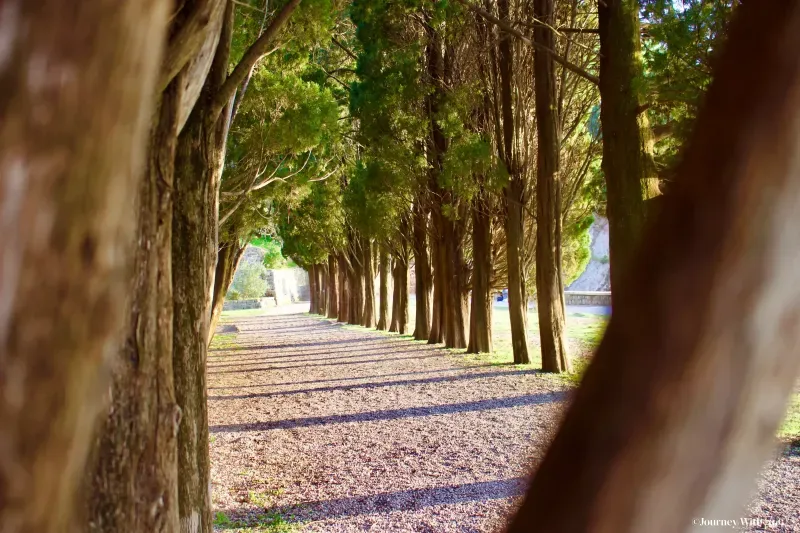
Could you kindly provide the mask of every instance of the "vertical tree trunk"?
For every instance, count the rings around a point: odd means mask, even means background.
[[[484,193],[480,193],[476,198],[473,205],[472,216],[473,263],[472,282],[469,343],[467,353],[490,353],[492,349],[492,340],[491,317],[492,304],[490,292],[490,279],[492,266],[491,241],[491,219],[484,197]]]
[[[646,200],[659,194],[658,183],[653,157],[653,140],[646,114],[642,110],[643,96],[641,92],[644,86],[639,26],[639,2],[635,0],[609,0],[598,4],[600,44],[600,67],[601,121],[603,140],[603,155],[602,166],[606,181],[612,294],[620,282],[638,244],[640,235],[645,223],[646,213]]]
[[[415,340],[427,340],[430,334],[431,322],[431,313],[432,277],[427,244],[427,214],[420,198],[414,203],[413,222],[413,246],[415,269],[416,295],[415,323],[414,336]]]
[[[432,257],[434,266],[433,277],[433,300],[431,328],[427,344],[436,344],[444,342],[446,329],[445,321],[446,317],[447,278],[445,264],[444,245],[442,235],[441,213],[439,206],[434,206],[431,213],[433,234],[431,235]]]
[[[210,299],[217,252],[217,216],[219,184],[227,125],[227,115],[225,111],[212,118],[210,110],[214,96],[226,79],[231,40],[233,11],[230,2],[226,9],[219,42],[209,74],[197,104],[179,138],[176,154],[173,218],[173,251],[174,343],[173,350],[176,397],[183,414],[178,441],[180,527],[182,532],[207,533],[212,532],[209,486],[209,462],[206,387],[206,362],[210,316]]]
[[[393,295],[392,300],[392,308],[389,332],[397,333],[399,331],[400,313],[401,293],[400,295],[401,287],[398,277],[399,277],[399,272],[398,268],[399,260],[396,256],[392,258]]]
[[[363,315],[361,324],[365,327],[370,328],[375,327],[375,309],[374,286],[374,268],[372,258],[372,244],[368,238],[364,238],[362,246],[364,271],[364,285],[365,301]]]
[[[457,226],[457,222],[443,216],[443,224],[445,235],[443,250],[445,256],[444,263],[447,291],[447,296],[445,308],[445,345],[449,348],[467,348],[466,332],[467,319],[465,317],[467,311],[465,307],[466,283],[464,276],[465,269],[463,251],[461,246],[462,238],[461,232]]]
[[[338,257],[339,291],[339,298],[337,322],[343,323],[348,321],[349,317],[350,291],[347,260],[344,255],[344,252],[341,252]]]
[[[386,330],[388,318],[388,287],[389,265],[389,255],[385,245],[380,245],[379,274],[380,279],[379,281],[380,285],[379,290],[380,294],[379,309],[379,318],[377,326],[377,330]]]
[[[328,299],[327,318],[338,318],[338,309],[339,289],[337,283],[337,262],[335,257],[333,254],[329,254],[328,259]]]
[[[317,265],[317,270],[319,293],[319,297],[318,314],[325,316],[327,313],[328,289],[327,282],[327,267],[325,263],[321,263]]]
[[[308,267],[307,271],[309,282],[309,295],[310,301],[309,314],[318,314],[317,299],[318,301],[316,266],[313,264]]]
[[[774,436],[800,369],[798,316],[800,288],[796,282],[800,235],[794,228],[800,208],[800,55],[800,4],[792,1],[743,2],[729,31],[729,38],[674,184],[615,297],[615,306],[606,334],[535,477],[510,531],[588,531],[668,533],[693,530],[691,518],[738,516],[755,485],[752,481],[775,448]]]
[[[241,245],[235,236],[232,240],[228,240],[219,244],[216,263],[212,296],[211,315],[209,330],[209,343],[213,338],[217,325],[223,309],[225,296],[231,284],[240,260],[246,247]]]
[[[408,311],[409,304],[408,295],[408,260],[404,257],[398,257],[397,264],[397,272],[394,279],[394,282],[398,288],[397,291],[398,298],[397,315],[397,332],[400,334],[407,334],[409,312]]]
[[[80,6],[57,0],[5,1],[0,12],[3,39],[0,102],[4,120],[0,121],[0,228],[0,436],[0,531],[53,533],[71,530],[74,499],[86,475],[85,466],[97,415],[103,410],[104,358],[117,349],[122,330],[136,215],[133,201],[139,190],[154,89],[165,33],[168,2],[153,0],[124,3],[100,1]],[[148,376],[159,373],[158,361],[149,360]]]
[[[182,94],[180,77],[164,92],[150,137],[147,172],[138,196],[138,234],[128,313],[128,326],[122,350],[111,366],[110,406],[98,430],[90,472],[86,531],[94,533],[115,533],[122,530],[134,532],[173,532],[178,526],[177,433],[181,413],[175,400],[172,363],[171,202],[175,148],[177,140],[177,114]]]
[[[535,97],[538,141],[537,160],[536,289],[543,371],[559,373],[571,371],[565,336],[565,318],[561,258],[561,187],[559,171],[560,144],[559,139],[554,62],[550,53],[538,48],[534,51]],[[534,0],[534,11],[536,18],[544,23],[536,26],[534,30],[534,40],[546,49],[553,50],[555,46],[552,28],[555,24],[554,9],[554,0]]]
[[[514,154],[514,114],[512,96],[513,60],[510,34],[502,33],[499,42],[499,66],[501,82],[501,91],[503,126],[503,156],[510,178],[505,191],[506,214],[505,227],[506,231],[509,309],[513,357],[515,364],[529,364],[526,324],[527,312],[527,296],[522,268],[524,234],[523,207],[525,203],[525,186],[524,179],[517,167],[516,158]],[[501,19],[509,20],[509,0],[498,0],[498,11]]]

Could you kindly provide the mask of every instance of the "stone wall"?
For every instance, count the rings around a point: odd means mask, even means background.
[[[277,306],[275,298],[261,298],[257,299],[224,300],[223,309],[225,311],[255,309],[259,309]]]
[[[565,291],[565,305],[572,305],[603,306],[610,307],[611,305],[611,293],[606,291]]]

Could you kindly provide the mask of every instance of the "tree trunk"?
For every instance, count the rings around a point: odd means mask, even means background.
[[[378,330],[387,330],[388,308],[388,287],[389,265],[389,255],[385,245],[380,245],[380,254],[379,267],[380,285],[379,290],[380,294],[379,311],[379,320],[377,326]]]
[[[644,87],[639,24],[639,2],[635,0],[610,0],[599,4],[598,9],[600,44],[600,70],[601,122],[603,141],[603,155],[602,166],[606,181],[612,294],[621,281],[627,264],[631,261],[646,219],[646,200],[659,194],[657,177],[653,157],[653,139],[646,113],[641,108],[644,99],[641,93]]]
[[[492,339],[491,318],[492,304],[490,290],[490,280],[492,265],[491,242],[491,216],[489,215],[483,191],[476,198],[473,205],[472,215],[473,262],[469,344],[466,353],[492,353]]]
[[[350,259],[350,268],[348,272],[348,277],[350,289],[350,310],[348,323],[354,325],[362,325],[364,309],[364,291],[363,258],[357,238],[354,238],[351,244],[349,253]]]
[[[394,279],[394,283],[398,288],[397,292],[398,296],[397,317],[397,332],[400,334],[407,334],[409,312],[408,311],[409,302],[408,297],[408,260],[403,257],[399,257],[397,261],[397,271]]]
[[[212,340],[220,317],[222,313],[225,296],[232,282],[240,260],[246,247],[240,244],[238,237],[219,244],[214,279],[214,285],[212,294],[211,315],[209,330],[209,343]]]
[[[427,245],[427,214],[419,198],[414,206],[413,221],[413,245],[415,269],[416,293],[416,302],[414,340],[427,340],[430,334],[431,322],[431,313],[432,277]]]
[[[226,9],[222,32],[212,66],[199,100],[179,139],[176,154],[173,218],[173,242],[174,350],[173,354],[176,396],[183,415],[178,441],[180,527],[182,532],[207,533],[212,532],[209,486],[209,462],[206,387],[206,362],[210,316],[210,299],[217,253],[217,216],[219,185],[227,126],[227,112],[213,114],[210,109],[214,96],[226,78],[230,48],[233,11],[230,2]]]
[[[339,293],[338,315],[337,322],[343,323],[348,321],[349,315],[350,293],[348,266],[343,252],[338,255]]]
[[[503,126],[503,134],[502,153],[510,178],[505,190],[506,216],[505,221],[510,325],[511,329],[513,358],[515,364],[529,364],[526,324],[527,314],[527,299],[522,262],[524,237],[523,210],[525,203],[525,186],[524,179],[519,170],[514,153],[514,113],[512,95],[513,60],[510,34],[502,33],[499,42],[499,66],[501,82],[501,91]],[[509,0],[498,0],[498,11],[501,19],[505,20],[509,19]]]
[[[74,499],[86,477],[85,468],[97,417],[104,410],[103,389],[107,387],[103,360],[117,349],[123,323],[137,217],[132,200],[140,189],[146,139],[169,4],[158,0],[123,3],[103,1],[77,6],[57,0],[30,0],[3,4],[0,16],[3,39],[0,103],[4,118],[0,123],[0,195],[2,238],[0,242],[0,405],[0,531],[53,533],[73,530]],[[157,361],[147,360],[148,377],[160,372]]]
[[[467,348],[466,330],[467,319],[464,317],[467,313],[465,296],[467,292],[464,276],[465,270],[462,245],[462,233],[459,222],[443,217],[444,236],[443,249],[445,257],[444,271],[447,281],[446,305],[444,310],[445,322],[445,347],[450,348]]]
[[[318,314],[325,316],[327,312],[328,286],[327,288],[327,268],[325,263],[321,263],[316,266],[318,281]]]
[[[177,113],[182,94],[180,77],[162,94],[159,113],[150,134],[147,174],[138,194],[138,235],[127,320],[128,326],[122,349],[111,365],[111,385],[108,392],[110,402],[106,417],[98,429],[90,471],[86,531],[97,533],[115,533],[122,530],[134,532],[172,532],[178,528],[177,461],[177,435],[180,411],[175,400],[172,363],[171,202],[175,148],[177,140]]]
[[[559,139],[554,63],[552,54],[536,47],[534,62],[536,112],[538,142],[537,159],[536,290],[542,362],[542,369],[546,372],[571,372],[565,335],[565,317],[561,260],[561,229],[562,224],[561,203],[561,185],[559,173],[560,144]],[[554,0],[534,0],[534,11],[537,19],[544,23],[534,28],[534,40],[545,49],[555,50],[553,28],[555,24],[554,9]]]
[[[309,314],[318,314],[318,310],[317,303],[318,300],[317,283],[316,266],[312,263],[307,270],[308,277],[309,281],[309,295],[310,303]]]
[[[374,286],[374,268],[372,260],[372,246],[369,239],[364,238],[362,247],[364,271],[364,287],[365,301],[363,315],[361,324],[365,327],[370,328],[375,327],[375,309]]]
[[[327,318],[338,318],[338,303],[339,295],[337,283],[337,264],[335,256],[329,253],[328,260],[328,299]]]
[[[800,5],[792,2],[743,2],[729,31],[730,36],[674,184],[615,297],[615,308],[604,338],[535,477],[525,501],[509,531],[516,533],[535,529],[557,532],[598,531],[668,533],[691,530],[693,517],[737,517],[755,485],[752,481],[775,448],[774,436],[800,369],[798,316],[800,288],[796,282],[800,235],[795,229],[800,208],[800,55]]]
[[[441,214],[439,206],[434,206],[431,213],[432,227],[431,243],[432,247],[432,257],[434,265],[433,274],[433,300],[431,328],[427,344],[436,344],[444,342],[446,329],[447,289],[447,283],[448,279],[446,273],[444,243],[442,236],[443,228],[441,222]]]

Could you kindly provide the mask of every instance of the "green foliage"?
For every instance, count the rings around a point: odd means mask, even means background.
[[[268,287],[266,279],[266,269],[262,264],[254,263],[246,263],[242,262],[236,272],[228,294],[230,294],[234,291],[238,292],[243,299],[259,298],[264,296]]]
[[[567,286],[577,279],[586,268],[591,258],[591,239],[589,233],[589,228],[593,221],[593,217],[589,216],[565,229],[562,235],[562,265],[564,280],[564,285]]]
[[[250,242],[250,244],[258,247],[265,252],[263,264],[266,269],[278,269],[296,266],[292,260],[284,257],[282,250],[282,244],[279,239],[278,240],[268,235],[254,238]]]

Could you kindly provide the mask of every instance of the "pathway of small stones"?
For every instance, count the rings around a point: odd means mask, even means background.
[[[303,307],[294,307],[274,316],[228,319],[226,327],[238,331],[232,341],[216,343],[208,358],[209,418],[211,435],[212,495],[215,511],[250,524],[273,521],[279,515],[309,532],[488,532],[501,530],[509,513],[517,506],[531,465],[541,458],[569,397],[569,386],[559,379],[519,367],[475,364],[467,365],[447,351],[402,337],[351,327],[302,314]],[[782,454],[765,469],[748,514],[762,523],[745,529],[749,531],[800,531],[800,458],[795,451]]]

